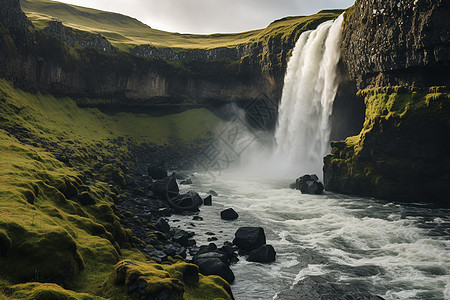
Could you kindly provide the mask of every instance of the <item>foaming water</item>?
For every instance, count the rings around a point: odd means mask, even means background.
[[[388,299],[449,299],[450,270],[449,209],[434,209],[420,206],[402,205],[369,199],[327,193],[321,196],[302,194],[298,191],[285,188],[290,181],[265,179],[231,171],[216,177],[205,174],[196,174],[193,178],[194,185],[184,188],[204,191],[201,196],[206,196],[209,190],[215,190],[220,195],[213,198],[213,206],[201,208],[200,216],[205,220],[200,222],[193,222],[192,217],[176,216],[180,221],[172,224],[195,232],[198,244],[209,244],[207,232],[213,232],[218,239],[215,243],[220,246],[224,241],[231,241],[236,230],[242,226],[261,226],[266,230],[267,243],[273,245],[278,253],[276,262],[266,265],[248,262],[243,258],[231,268],[236,276],[236,283],[231,286],[236,299],[272,299],[277,293],[289,289],[299,282],[311,276],[330,276],[336,282],[367,286],[370,292]],[[231,222],[220,220],[220,211],[232,206],[239,214],[238,220]]]
[[[336,20],[324,23],[315,30],[301,35],[289,62],[282,99],[279,110],[279,123],[275,134],[276,144],[274,148],[266,147],[265,139],[253,141],[241,155],[242,168],[211,176],[211,172],[194,174],[192,186],[182,186],[182,192],[195,188],[204,197],[210,189],[218,192],[219,196],[213,198],[213,206],[202,207],[200,214],[204,221],[194,222],[191,216],[172,216],[172,225],[196,232],[196,242],[201,245],[208,244],[213,232],[219,246],[226,241],[232,241],[237,228],[244,226],[262,226],[265,230],[268,244],[273,245],[277,252],[276,262],[266,265],[248,262],[242,257],[232,268],[236,276],[236,283],[231,287],[236,299],[273,299],[305,280],[316,276],[352,287],[364,286],[372,294],[381,296],[386,299],[450,299],[450,210],[410,205],[402,205],[362,198],[326,193],[322,195],[307,195],[287,188],[295,178],[306,173],[322,174],[322,158],[328,151],[330,129],[329,118],[337,87],[336,76],[336,66],[339,59],[339,45],[342,16]],[[232,206],[239,214],[239,218],[231,223],[221,220],[219,211]],[[243,141],[250,140],[244,134]]]

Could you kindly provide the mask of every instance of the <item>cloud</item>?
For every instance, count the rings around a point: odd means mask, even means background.
[[[274,20],[287,16],[313,14],[323,9],[346,8],[352,5],[354,0],[267,0],[146,0],[129,0],[125,1],[115,0],[63,0],[63,2],[105,10],[117,12],[134,17],[154,28],[168,31],[188,33],[238,32],[265,27]]]

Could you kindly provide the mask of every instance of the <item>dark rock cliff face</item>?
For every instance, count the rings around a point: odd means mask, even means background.
[[[360,102],[365,104],[365,119],[361,131],[356,135],[339,142],[332,142],[332,153],[324,158],[324,182],[326,190],[408,202],[429,202],[449,206],[450,151],[447,144],[450,138],[449,107],[449,93],[445,87],[436,87],[450,84],[450,13],[448,1],[434,0],[357,0],[353,8],[347,11],[344,22],[342,50],[340,69],[344,84],[340,88],[340,97],[353,108],[357,107],[354,94],[358,89]],[[351,110],[344,108],[344,112],[348,114]]]
[[[347,76],[356,83],[359,88],[364,88],[372,86],[401,85],[407,84],[417,86],[448,85],[450,76],[450,3],[446,0],[357,0],[353,8],[348,11],[344,25],[342,49],[342,62]]]
[[[101,52],[112,53],[116,53],[117,51],[106,38],[103,37],[99,34],[93,34],[85,32],[79,32],[76,35],[73,29],[65,26],[59,21],[50,21],[49,26],[43,30],[43,32],[55,37],[72,47],[76,45],[83,47],[91,47],[96,49]]]

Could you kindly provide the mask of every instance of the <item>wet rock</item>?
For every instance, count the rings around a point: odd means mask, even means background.
[[[224,210],[219,214],[221,214],[221,218],[224,220],[234,220],[238,218],[238,214],[236,212],[233,208],[229,208]]]
[[[324,189],[323,185],[315,174],[310,175],[306,175],[302,176],[297,179],[295,185],[295,189],[299,190],[304,194],[322,194]],[[291,184],[291,189],[293,185],[294,184]]]
[[[217,197],[218,195],[218,193],[213,190],[210,190],[209,193],[210,194],[213,196]]]
[[[199,267],[200,272],[204,275],[216,275],[221,277],[226,280],[229,284],[233,283],[235,279],[235,276],[231,269],[223,262],[218,258],[206,258],[204,259],[200,259],[196,260],[195,264]]]
[[[208,259],[217,258],[227,265],[229,265],[229,261],[226,255],[222,253],[217,252],[216,250],[209,252],[203,253],[199,253],[194,256],[192,260],[195,264],[197,260],[204,259]]]
[[[266,244],[266,239],[263,227],[241,227],[236,231],[234,241],[233,239],[233,244],[246,251],[251,251],[256,249],[265,244]]]
[[[155,195],[160,199],[167,201],[171,198],[177,197],[179,194],[179,189],[178,185],[174,176],[170,176],[172,177],[167,177],[159,180],[153,181],[150,186],[149,189],[154,192]]]
[[[197,221],[203,221],[203,218],[200,216],[194,216],[192,220]]]
[[[167,254],[162,251],[158,250],[153,247],[149,246],[146,247],[142,250],[147,254],[154,260],[158,263],[162,263],[161,262],[166,260],[167,258]]]
[[[181,245],[186,247],[189,246],[188,241],[193,235],[193,233],[189,232],[179,229],[172,229],[171,231],[172,237],[172,241],[175,242],[179,243]]]
[[[157,180],[163,179],[167,177],[168,177],[167,171],[164,169],[160,167],[156,166],[149,166],[147,170],[148,172],[148,174],[152,179]]]
[[[247,260],[253,262],[265,263],[269,263],[275,261],[276,252],[275,251],[272,245],[262,245],[258,249],[251,251],[247,259]]]
[[[216,241],[219,239],[216,237],[210,237],[206,239],[208,240],[206,241],[211,242]]]
[[[203,199],[203,202],[205,206],[211,206],[212,204],[212,197],[213,196],[209,195]]]
[[[167,221],[163,218],[159,218],[155,225],[158,230],[164,233],[168,233],[170,231],[170,227]]]
[[[199,206],[203,205],[203,201],[201,197],[197,193],[193,191],[189,191],[188,193],[181,195],[180,195],[173,199],[169,199],[169,204],[172,209],[176,212],[195,212],[199,211]]]

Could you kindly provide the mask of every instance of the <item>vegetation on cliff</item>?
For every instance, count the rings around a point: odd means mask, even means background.
[[[448,204],[450,158],[448,144],[448,138],[450,134],[450,94],[445,87],[434,87],[427,89],[423,89],[404,87],[385,87],[363,90],[358,93],[364,99],[366,106],[366,115],[363,127],[359,135],[350,137],[344,141],[332,142],[332,154],[325,157],[324,174],[325,185],[328,190],[410,202],[416,201]]]
[[[211,134],[210,130],[220,121],[205,109],[190,110],[180,114],[154,118],[144,115],[122,114],[108,116],[95,109],[80,109],[71,98],[57,98],[46,95],[26,93],[15,88],[5,80],[0,80],[0,182],[0,272],[0,299],[95,299],[107,298],[120,299],[127,296],[127,285],[131,279],[122,279],[124,259],[131,267],[126,270],[127,278],[139,279],[146,284],[145,292],[149,295],[168,293],[180,298],[191,299],[199,292],[212,299],[217,297],[228,298],[227,285],[222,279],[200,276],[197,267],[181,262],[174,258],[170,264],[158,265],[133,248],[133,238],[131,232],[123,228],[113,199],[121,197],[122,186],[126,184],[127,172],[132,165],[131,149],[143,143],[167,145],[174,141],[173,136],[179,134],[176,141],[188,146],[208,139]]]
[[[223,34],[201,35],[172,33],[153,29],[133,18],[118,14],[47,0],[21,0],[22,8],[37,29],[42,29],[48,26],[49,22],[53,20],[59,20],[65,25],[79,30],[94,33],[99,33],[108,39],[112,44],[120,49],[128,49],[137,45],[150,44],[155,47],[189,49],[208,49],[222,47],[233,47],[237,45],[280,40],[287,40],[292,32],[309,28],[314,28],[319,24],[326,20],[337,16],[343,10],[335,10],[323,11],[311,16],[297,17],[288,17],[271,23],[267,28],[240,33]]]

